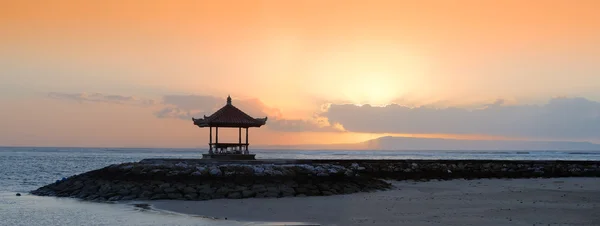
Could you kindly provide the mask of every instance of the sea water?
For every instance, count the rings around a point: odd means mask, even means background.
[[[199,158],[206,150],[192,149],[132,149],[110,148],[42,148],[20,147],[0,147],[0,225],[42,225],[46,226],[63,225],[245,225],[249,223],[209,219],[197,216],[192,216],[136,207],[130,203],[96,203],[68,198],[42,197],[27,194],[28,192],[60,179],[118,163],[138,161],[147,158]],[[600,160],[600,152],[583,151],[362,151],[338,150],[334,151],[296,150],[253,150],[259,159],[447,159],[495,159],[518,160]],[[16,193],[23,194],[17,198]]]
[[[95,203],[69,198],[44,197],[29,195],[28,192],[42,186],[53,182],[58,179],[100,168],[116,163],[138,161],[142,159],[151,157],[190,158],[197,157],[198,153],[190,152],[174,152],[138,149],[119,150],[115,149],[79,148],[0,148],[0,225],[15,226],[29,226],[42,225],[46,226],[71,225],[198,225],[244,225],[243,222],[217,220],[136,207],[131,204],[121,203],[117,204],[105,203]],[[23,196],[15,196],[18,192]]]

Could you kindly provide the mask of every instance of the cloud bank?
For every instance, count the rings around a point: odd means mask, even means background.
[[[340,123],[347,131],[356,132],[379,133],[426,133],[469,134],[480,134],[513,137],[571,139],[595,139],[600,137],[600,103],[582,98],[555,98],[543,105],[506,105],[500,100],[479,109],[471,110],[459,108],[440,108],[422,107],[410,108],[394,104],[382,107],[331,104],[328,110],[320,114],[332,123]]]
[[[600,103],[583,98],[568,98],[563,97],[552,99],[544,105],[510,105],[501,99],[477,109],[470,109],[454,107],[440,108],[425,106],[412,108],[395,104],[381,107],[366,105],[360,106],[349,104],[331,104],[313,117],[305,119],[285,119],[279,109],[270,107],[258,99],[234,99],[232,104],[254,117],[270,117],[266,127],[272,130],[287,132],[346,132],[376,133],[457,134],[472,134],[539,139],[598,139],[600,135]],[[164,95],[162,102],[130,96],[95,93],[65,93],[51,92],[46,96],[56,99],[79,102],[106,103],[162,107],[153,114],[159,118],[173,118],[187,120],[212,114],[226,103],[225,98],[203,95]]]
[[[150,99],[146,99],[140,98],[133,96],[128,96],[107,94],[97,93],[69,93],[51,92],[47,94],[47,96],[54,99],[66,100],[70,101],[74,101],[82,103],[86,102],[109,103],[116,104],[139,105],[154,105],[155,101]]]
[[[330,125],[322,119],[307,120],[295,119],[283,119],[280,109],[271,108],[258,99],[253,98],[251,99],[235,99],[232,101],[234,105],[251,116],[256,117],[263,117],[268,116],[269,120],[266,127],[272,130],[287,132],[340,132],[341,128]],[[191,120],[192,117],[197,118],[210,115],[226,104],[226,99],[212,96],[192,95],[168,95],[163,97],[163,103],[166,106],[154,114],[159,118],[176,118],[184,120]]]

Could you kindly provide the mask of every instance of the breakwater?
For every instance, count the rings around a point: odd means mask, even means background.
[[[31,192],[36,195],[48,196],[71,197],[96,201],[141,200],[173,199],[184,200],[203,200],[225,198],[259,198],[299,196],[314,196],[344,194],[388,189],[392,186],[384,179],[403,180],[455,179],[498,178],[563,177],[600,177],[600,161],[506,161],[484,160],[270,160],[234,161],[175,159],[147,159],[139,162],[118,164],[80,174],[42,187]]]

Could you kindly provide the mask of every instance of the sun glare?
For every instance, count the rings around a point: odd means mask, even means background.
[[[349,81],[345,88],[344,93],[347,98],[355,104],[387,105],[393,102],[398,96],[399,92],[401,89],[401,85],[395,77],[378,74],[371,74],[367,75],[361,76]]]

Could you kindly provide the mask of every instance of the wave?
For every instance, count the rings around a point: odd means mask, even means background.
[[[596,151],[598,152],[568,152],[565,154],[574,155],[596,155],[600,156],[600,151]]]
[[[448,152],[446,153],[455,154],[492,154],[496,155],[500,154],[504,154],[508,155],[513,154],[524,154],[528,155],[533,153],[526,151],[509,151],[511,152],[505,151],[460,151],[458,152]]]

